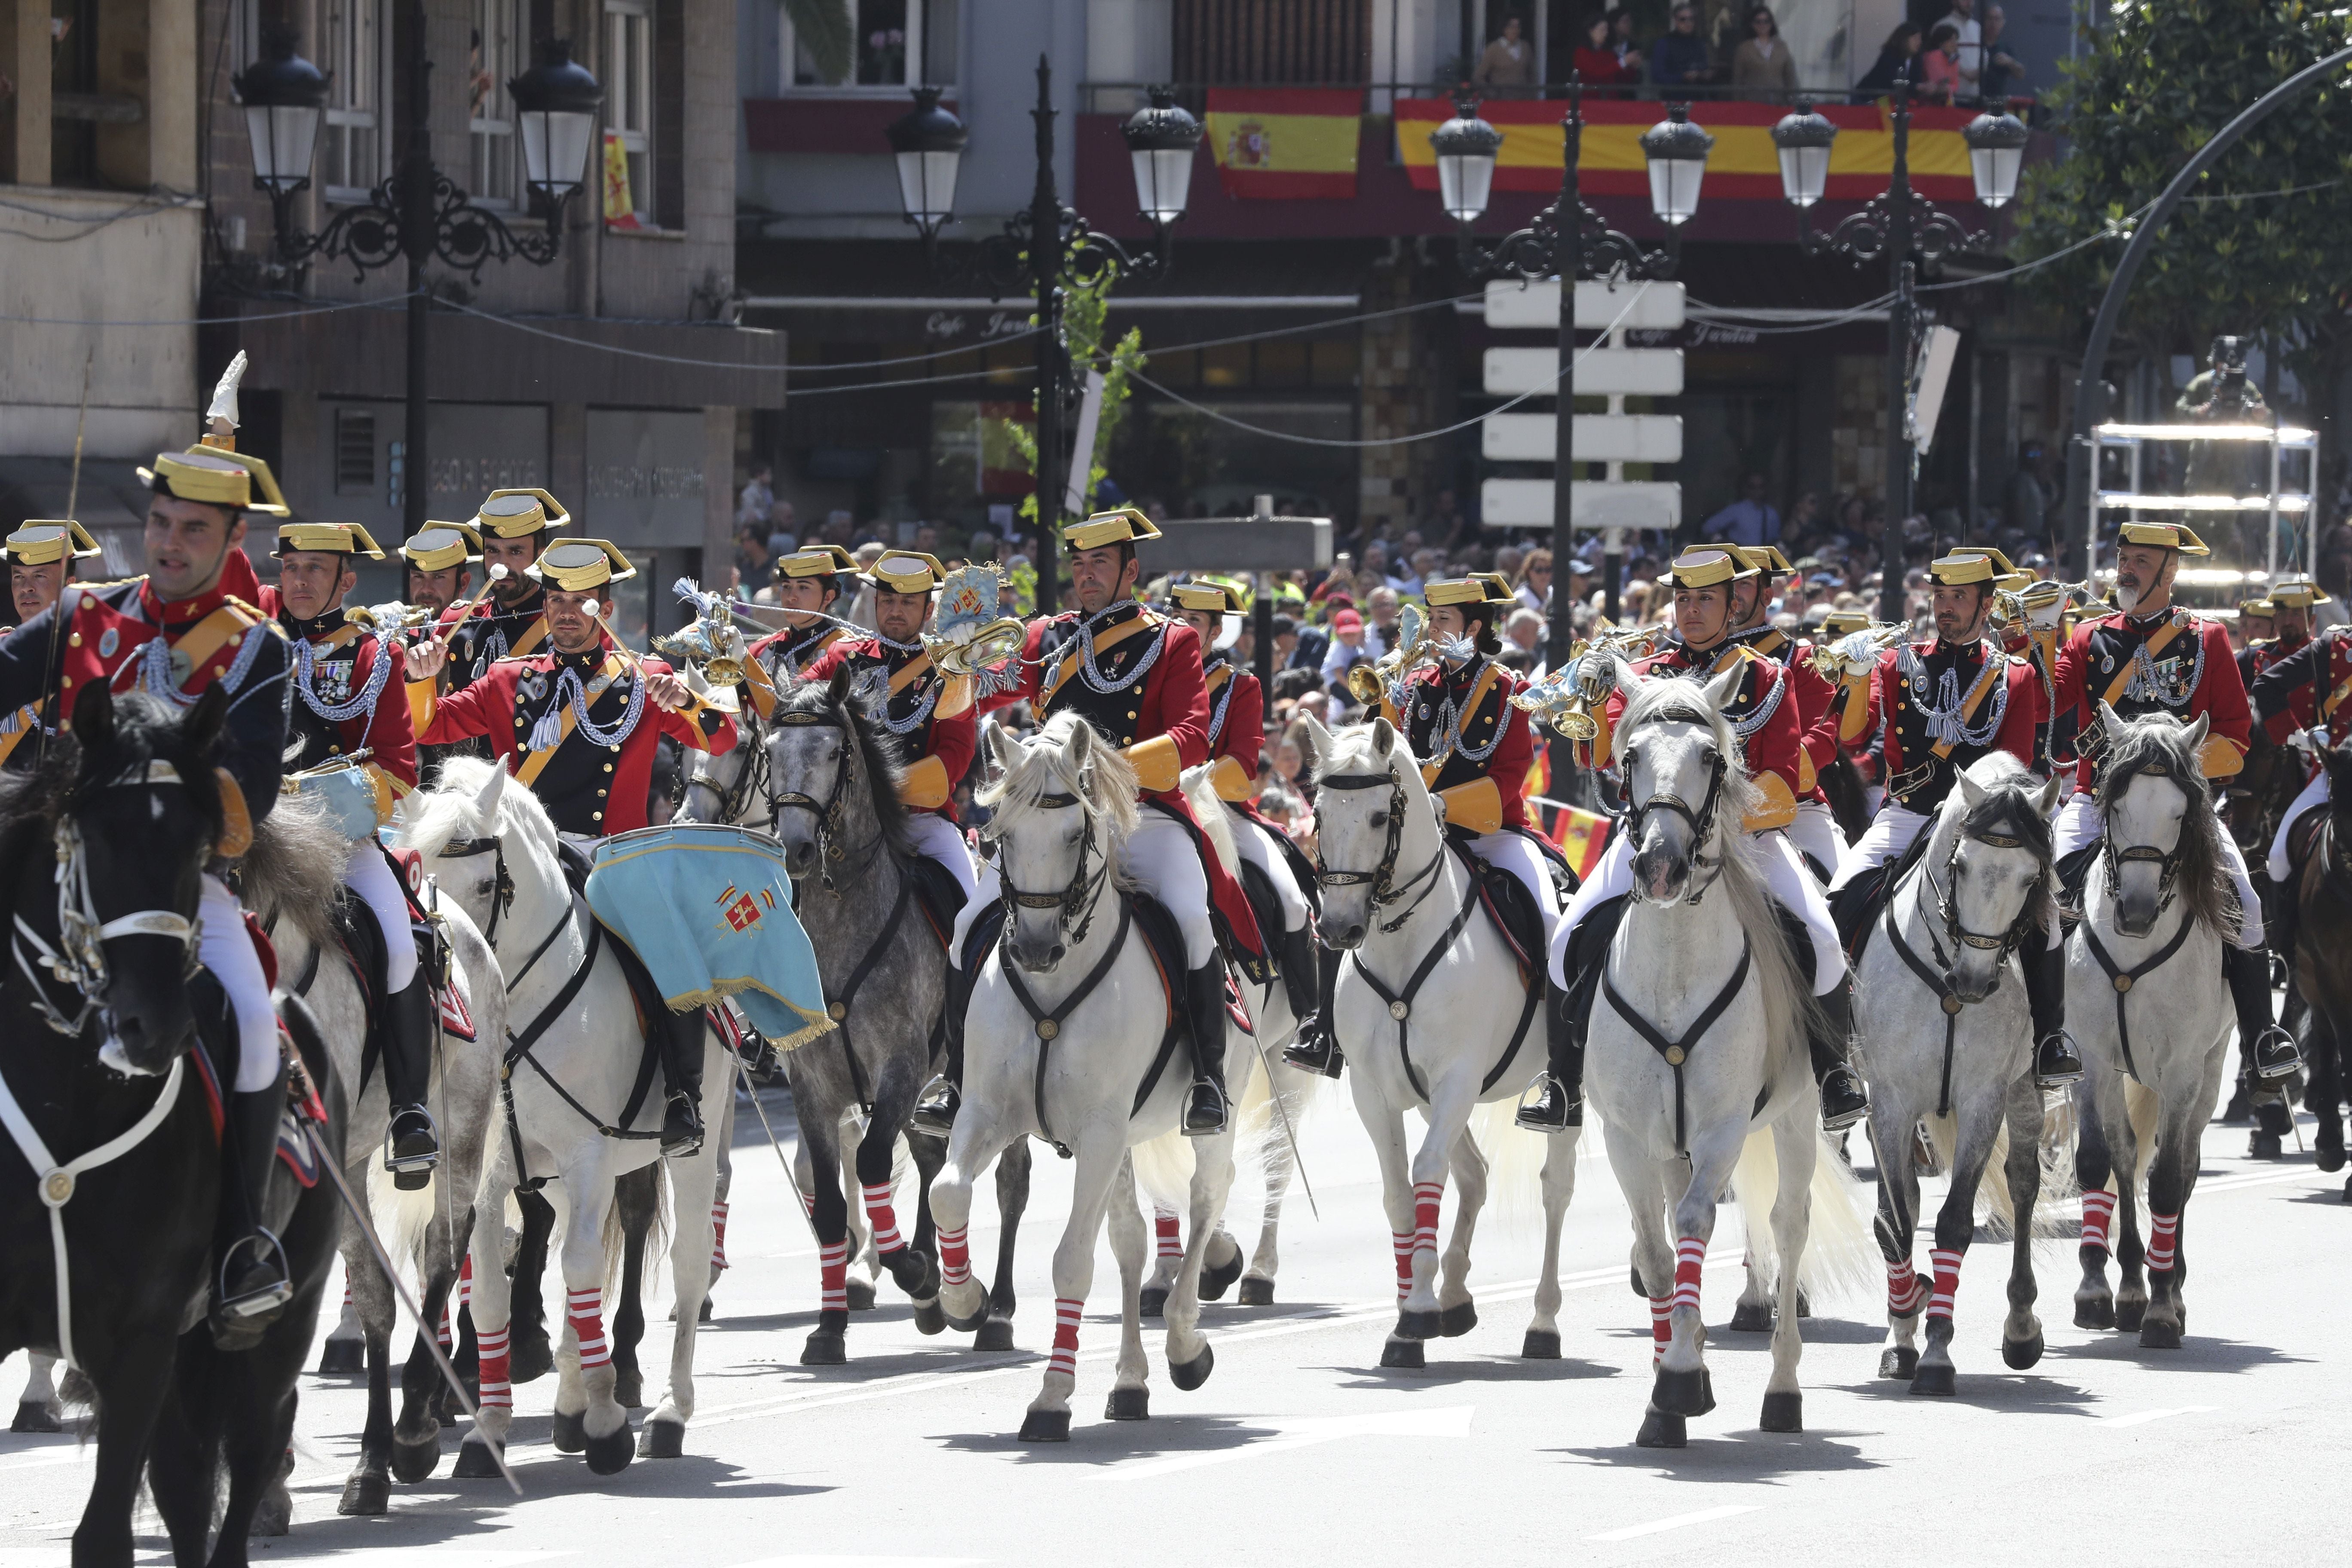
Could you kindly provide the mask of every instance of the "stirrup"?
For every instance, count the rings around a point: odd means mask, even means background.
[[[1821,1097],[1823,1131],[1835,1132],[1851,1127],[1860,1121],[1869,1113],[1869,1104],[1866,1089],[1849,1065],[1841,1063],[1824,1075],[1817,1087]],[[1833,1110],[1828,1099],[1831,1088],[1842,1075],[1852,1083],[1853,1098],[1841,1107]]]
[[[2265,1083],[2289,1077],[2300,1069],[2303,1063],[2299,1049],[2292,1035],[2281,1026],[2273,1024],[2255,1037],[2251,1053],[2255,1073]]]
[[[2083,1062],[2069,1033],[2060,1028],[2045,1037],[2035,1047],[2034,1077],[2036,1089],[2048,1089],[2062,1088],[2081,1079],[2084,1071]],[[2044,1056],[2054,1044],[2063,1065],[2044,1070]]]
[[[1582,1096],[1570,1097],[1564,1085],[1549,1070],[1539,1073],[1524,1091],[1514,1116],[1514,1126],[1542,1134],[1556,1135],[1582,1126]],[[1554,1109],[1555,1097],[1559,1104]]]
[[[1223,1132],[1229,1124],[1229,1103],[1223,1088],[1213,1079],[1203,1077],[1193,1080],[1188,1091],[1181,1131],[1187,1137],[1216,1136]],[[1203,1089],[1207,1089],[1213,1098],[1216,1121],[1213,1125],[1193,1125],[1194,1110]]]
[[[925,1135],[944,1139],[950,1135],[961,1096],[957,1087],[942,1074],[936,1076],[924,1087],[909,1117],[909,1129]]]
[[[660,1152],[664,1158],[687,1158],[699,1152],[705,1140],[705,1130],[692,1099],[681,1090],[671,1094],[666,1102]],[[671,1118],[682,1109],[687,1130],[674,1138],[669,1133]]]
[[[394,1107],[387,1120],[384,1145],[383,1168],[394,1174],[396,1188],[413,1191],[426,1184],[441,1156],[437,1128],[428,1108],[422,1104]],[[421,1117],[427,1148],[404,1154],[398,1152],[403,1122]]]
[[[236,1238],[224,1251],[216,1279],[217,1313],[223,1318],[241,1324],[275,1317],[291,1299],[293,1291],[282,1242],[266,1227],[257,1226],[252,1233]],[[257,1260],[261,1267],[275,1268],[276,1279],[262,1286],[231,1297],[228,1290],[228,1274],[241,1251],[249,1248],[261,1248]]]

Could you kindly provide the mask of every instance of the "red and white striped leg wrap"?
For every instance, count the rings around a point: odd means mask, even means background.
[[[863,1198],[877,1252],[888,1253],[902,1249],[906,1245],[897,1229],[890,1182],[862,1185]]]
[[[2082,1194],[2081,1248],[2111,1251],[2109,1237],[2117,1196],[2104,1190],[2095,1190]]]
[[[1701,1277],[1706,1246],[1705,1239],[1685,1237],[1677,1241],[1673,1306],[1677,1309],[1686,1307],[1696,1311],[1700,1308]]]
[[[479,1334],[478,1384],[478,1403],[484,1407],[511,1407],[509,1345],[509,1330],[502,1329],[494,1332],[484,1331]]]
[[[1911,1316],[1919,1310],[1922,1298],[1927,1291],[1927,1285],[1918,1278],[1908,1258],[1887,1265],[1889,1312],[1897,1316]]]
[[[610,1361],[610,1351],[601,1317],[601,1289],[567,1291],[567,1317],[578,1341],[580,1366],[585,1371],[607,1365]]]
[[[1649,1298],[1652,1333],[1654,1343],[1654,1367],[1661,1361],[1671,1342],[1672,1332],[1670,1318],[1675,1302],[1672,1296]]]
[[[461,1260],[457,1289],[457,1305],[461,1310],[469,1305],[472,1279],[472,1269],[470,1253]]]
[[[353,1300],[352,1291],[347,1277],[342,1297],[342,1310],[347,1311],[351,1310],[353,1305]]]
[[[2151,1272],[2168,1272],[2174,1268],[2177,1261],[2177,1238],[2180,1217],[2179,1213],[2168,1215],[2150,1211],[2150,1236],[2145,1257],[2146,1267]]]
[[[1392,1232],[1392,1243],[1397,1276],[1397,1292],[1399,1300],[1402,1301],[1411,1291],[1413,1276],[1414,1235],[1411,1232]]]
[[[1415,1224],[1412,1245],[1415,1251],[1425,1249],[1433,1252],[1437,1250],[1437,1237],[1443,1181],[1414,1184]]]
[[[941,1285],[959,1286],[969,1282],[971,1276],[967,1226],[951,1229],[941,1227],[937,1231],[940,1257]]]
[[[1183,1253],[1181,1236],[1179,1217],[1172,1210],[1155,1210],[1155,1226],[1158,1258],[1168,1260],[1181,1260]]]
[[[845,1279],[849,1242],[845,1239],[836,1243],[820,1245],[821,1287],[820,1310],[847,1311]]]
[[[728,1267],[725,1246],[729,1205],[725,1200],[715,1201],[711,1212],[714,1230],[711,1263],[714,1270],[724,1271]]]
[[[801,1199],[804,1212],[813,1221],[815,1207],[814,1193],[802,1193]]]
[[[1074,1378],[1079,1324],[1084,1300],[1058,1298],[1055,1301],[1055,1327],[1048,1368],[1048,1373],[1058,1373]]]
[[[1930,1256],[1934,1277],[1933,1293],[1926,1312],[1930,1317],[1940,1317],[1949,1321],[1953,1316],[1953,1303],[1964,1253],[1958,1250],[1937,1248],[1931,1250]]]
[[[454,1345],[452,1331],[454,1307],[450,1304],[445,1304],[444,1311],[436,1329],[436,1341],[445,1354],[451,1353]]]

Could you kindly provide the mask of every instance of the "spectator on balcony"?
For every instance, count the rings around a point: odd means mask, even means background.
[[[1946,104],[1953,104],[1962,88],[1958,61],[1960,47],[1958,28],[1948,20],[1937,23],[1928,36],[1927,47],[1922,58],[1922,84],[1918,95],[1922,100]]]
[[[1595,12],[1584,22],[1581,39],[1573,52],[1572,65],[1586,88],[1599,89],[1595,96],[1612,97],[1632,96],[1629,89],[1642,79],[1639,68],[1622,62],[1612,46],[1612,21],[1607,14]]]
[[[1896,26],[1883,47],[1875,62],[1856,84],[1853,100],[1864,104],[1891,93],[1898,83],[1917,84],[1922,33],[1918,25],[1906,22]]]
[[[1474,79],[1476,85],[1500,89],[1496,96],[1526,96],[1525,92],[1509,90],[1530,89],[1538,79],[1532,46],[1523,38],[1519,16],[1507,16],[1500,35],[1489,42],[1481,56]]]
[[[1609,47],[1622,70],[1633,73],[1624,79],[1636,82],[1645,79],[1647,73],[1642,49],[1634,37],[1635,19],[1630,5],[1622,5],[1609,14],[1611,27]]]
[[[1792,52],[1778,33],[1777,23],[1769,8],[1759,5],[1748,14],[1748,36],[1732,54],[1732,83],[1739,97],[1768,101],[1794,93],[1798,85]]]
[[[1976,0],[1951,0],[1952,10],[1941,20],[1954,26],[1958,40],[1955,58],[1958,76],[1958,97],[1972,99],[1977,95],[1981,73],[1985,40],[1975,13]]]
[[[1697,35],[1697,12],[1695,5],[1677,5],[1671,14],[1671,30],[1659,37],[1652,48],[1649,79],[1662,89],[1705,85],[1714,79],[1714,66],[1706,42]]]
[[[2021,85],[2026,68],[2001,40],[2005,24],[2005,13],[2000,5],[1988,6],[1982,24],[1982,65],[1979,80],[1979,94],[1986,104],[1998,110]]]

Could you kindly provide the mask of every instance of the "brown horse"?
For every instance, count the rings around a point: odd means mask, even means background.
[[[2332,1173],[2347,1163],[2341,1105],[2352,1068],[2352,745],[2325,750],[2321,758],[2328,776],[2331,802],[2310,846],[2301,858],[2299,880],[2294,889],[2300,918],[2294,960],[2298,988],[2308,1005],[2302,1042],[2308,1077],[2305,1102],[2318,1119],[2315,1144],[2319,1168]],[[2352,1178],[2347,1178],[2345,1199],[2352,1204]]]

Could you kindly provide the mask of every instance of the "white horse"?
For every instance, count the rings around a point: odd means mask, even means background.
[[[1541,971],[1523,973],[1503,935],[1480,910],[1476,881],[1460,856],[1449,852],[1437,805],[1400,732],[1384,718],[1332,734],[1310,719],[1307,731],[1317,784],[1324,939],[1342,964],[1333,993],[1334,1026],[1350,1069],[1347,1078],[1381,1166],[1398,1288],[1399,1318],[1381,1352],[1383,1367],[1422,1367],[1427,1339],[1466,1335],[1477,1320],[1467,1280],[1472,1237],[1488,1190],[1488,1163],[1469,1129],[1477,1105],[1517,1098],[1546,1052]],[[1529,1359],[1559,1357],[1559,1237],[1573,1190],[1578,1130],[1549,1137],[1503,1128],[1498,1139],[1538,1138],[1545,1146],[1540,1178],[1545,1217],[1544,1262],[1521,1353]],[[1442,1196],[1449,1169],[1458,1184],[1458,1210],[1440,1269],[1437,1236]],[[1407,1147],[1406,1110],[1421,1109],[1428,1127],[1417,1150]]]
[[[2006,1365],[2020,1371],[2036,1364],[2043,1348],[2032,1255],[2043,1110],[2033,1076],[2032,1040],[2017,944],[2051,941],[2055,919],[2050,823],[2059,784],[2042,784],[2014,757],[1995,752],[1961,772],[1930,826],[1924,853],[1890,894],[1885,912],[1867,933],[1857,966],[1856,1019],[1861,1063],[1872,1092],[1872,1133],[1879,1175],[1879,1241],[1885,1259],[1890,1340],[1879,1375],[1911,1379],[1913,1394],[1954,1394],[1953,1302],[1963,1258],[1973,1237],[1979,1186],[2007,1130],[2003,1182],[1986,1188],[2012,1231],[2013,1257],[2001,1350]],[[1914,1129],[1925,1120],[1951,1152],[1951,1186],[1936,1222],[1930,1276],[1916,1276],[1912,1263],[1920,1179],[1913,1156]],[[1924,1316],[1927,1343],[1924,1356],[1915,1342]]]
[[[411,797],[400,837],[488,937],[507,982],[507,1087],[520,1139],[501,1138],[490,1194],[475,1210],[471,1308],[481,1346],[483,1407],[458,1458],[458,1477],[495,1475],[488,1446],[504,1447],[511,1423],[511,1400],[500,1375],[508,1352],[511,1285],[501,1264],[506,1196],[522,1180],[540,1181],[565,1223],[560,1258],[567,1295],[565,1331],[559,1352],[553,1442],[560,1451],[583,1451],[594,1473],[615,1473],[633,1457],[626,1411],[618,1402],[603,1312],[607,1226],[617,1177],[659,1161],[660,1096],[648,1095],[633,1123],[619,1126],[639,1071],[641,1036],[628,984],[584,900],[572,893],[559,859],[559,834],[541,802],[493,763],[460,757],[445,763],[436,788]],[[667,1394],[645,1424],[640,1453],[648,1458],[678,1458],[694,1406],[693,1354],[700,1305],[710,1282],[717,1149],[709,1137],[695,1155],[663,1162],[673,1194],[669,1255],[677,1310]],[[733,1079],[725,1048],[705,1028],[702,1122],[715,1127]]]
[[[1811,993],[1788,952],[1766,884],[1748,858],[1741,822],[1758,798],[1722,709],[1741,679],[1736,668],[1702,687],[1687,679],[1644,679],[1621,665],[1618,680],[1631,694],[1613,742],[1631,806],[1621,827],[1633,848],[1634,895],[1609,950],[1601,993],[1588,1022],[1586,1082],[1635,1226],[1634,1269],[1651,1306],[1655,1386],[1637,1441],[1642,1447],[1684,1447],[1687,1419],[1714,1408],[1700,1306],[1702,1268],[1723,1191],[1738,1189],[1751,1239],[1760,1240],[1762,1151],[1742,1160],[1752,1135],[1769,1131],[1777,1192],[1769,1207],[1778,1279],[1772,1360],[1759,1425],[1769,1431],[1801,1430],[1800,1273],[1827,1283],[1823,1263],[1872,1268],[1857,1204],[1822,1136],[1805,1043]],[[1829,1257],[1807,1253],[1819,1197]]]
[[[1191,1079],[1173,1030],[1181,1014],[1111,870],[1138,819],[1134,770],[1080,716],[1060,714],[1026,743],[991,725],[987,742],[1003,774],[978,796],[995,814],[986,831],[998,841],[1011,922],[975,981],[967,1014],[964,1100],[929,1196],[940,1242],[941,1304],[952,1327],[968,1331],[987,1314],[987,1295],[971,1273],[967,1236],[974,1180],[1011,1142],[1033,1134],[1073,1154],[1076,1165],[1070,1218],[1053,1261],[1056,1329],[1043,1386],[1020,1428],[1024,1442],[1067,1440],[1079,1322],[1107,1212],[1122,1278],[1122,1336],[1108,1419],[1149,1417],[1139,1296],[1149,1247],[1129,1150],[1177,1129]],[[1195,1140],[1189,1188],[1191,1240],[1165,1310],[1169,1375],[1181,1390],[1199,1388],[1213,1370],[1213,1351],[1198,1329],[1201,1261],[1233,1180],[1234,1131]],[[1236,1027],[1227,1029],[1227,1082],[1234,1082],[1252,1042]]]
[[[2185,1328],[2180,1224],[2200,1169],[2201,1133],[2217,1103],[2232,1017],[2229,991],[2221,983],[2222,945],[2239,915],[2198,758],[2208,723],[2202,716],[2186,726],[2167,713],[2126,722],[2103,702],[2100,716],[2108,744],[2101,758],[2097,789],[2106,819],[2100,851],[2084,882],[2082,920],[2068,942],[2067,1025],[2084,1052],[2084,1108],[2076,1155],[2084,1207],[2075,1321],[2079,1327],[2137,1329],[2144,1347],[2178,1349]],[[2105,1276],[2112,1219],[2122,1276],[2120,1294],[2111,1295]],[[2151,1234],[2143,1252],[2137,1219],[2142,1169]],[[2137,1125],[2153,1112],[2153,1159]]]

